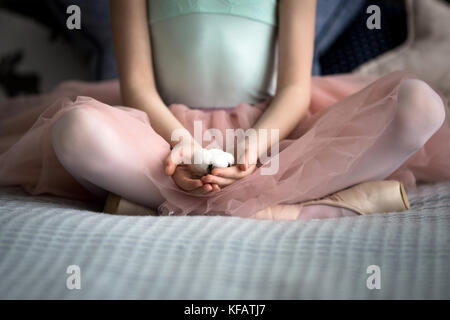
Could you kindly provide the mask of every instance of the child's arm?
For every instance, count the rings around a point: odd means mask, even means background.
[[[111,20],[115,51],[120,81],[122,100],[124,105],[140,109],[147,113],[151,122],[152,128],[168,142],[172,146],[176,145],[176,141],[171,141],[172,132],[177,129],[183,129],[182,125],[169,110],[160,97],[155,84],[153,69],[151,48],[147,18],[147,9],[146,0],[110,0]]]
[[[279,129],[279,139],[281,140],[287,137],[305,114],[309,107],[311,91],[311,75],[313,55],[316,0],[279,0],[279,25],[278,36],[279,54],[277,88],[276,94],[270,105],[255,125],[255,129],[274,129]]]
[[[254,126],[253,129],[268,129],[267,148],[277,141],[270,141],[270,129],[279,129],[279,140],[286,138],[306,113],[310,104],[311,88],[311,75],[313,55],[316,0],[279,0],[279,20],[278,41],[279,55],[277,89],[276,95],[267,109]],[[201,180],[205,183],[215,183],[222,187],[230,184],[251,174],[255,169],[255,165],[249,162],[250,155],[246,152],[247,161],[242,164],[242,160],[238,160],[240,164],[229,168],[219,169],[214,169],[212,173]],[[257,146],[258,156],[266,152]]]
[[[110,7],[112,30],[117,64],[119,73],[122,101],[123,105],[140,109],[147,113],[153,129],[173,147],[179,143],[171,140],[172,133],[176,130],[184,130],[185,134],[182,142],[190,147],[196,142],[189,133],[170,111],[160,97],[155,84],[149,28],[147,17],[147,7],[146,0],[110,0]],[[214,186],[204,184],[198,179],[192,179],[186,167],[182,171],[171,156],[177,148],[166,158],[166,174],[172,175],[176,183],[184,190],[200,192],[199,188],[205,188],[205,190],[212,190]]]

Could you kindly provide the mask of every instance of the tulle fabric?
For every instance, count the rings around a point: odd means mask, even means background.
[[[206,195],[193,195],[178,188],[170,177],[164,176],[162,156],[150,168],[143,168],[143,172],[157,187],[166,200],[158,209],[161,215],[223,215],[251,217],[258,211],[274,204],[295,203],[322,197],[345,186],[348,175],[356,161],[363,156],[392,121],[397,103],[398,88],[402,81],[413,76],[404,72],[395,72],[378,79],[361,75],[342,75],[322,77],[313,77],[311,104],[307,115],[287,139],[280,142],[280,150],[278,155],[279,169],[274,175],[261,175],[261,167],[270,167],[270,162],[263,164],[251,175],[215,193]],[[26,98],[11,99],[0,102],[0,114],[2,118],[0,129],[0,185],[20,185],[31,194],[49,193],[55,195],[80,199],[96,199],[93,195],[79,185],[57,160],[50,141],[50,131],[53,123],[66,112],[74,108],[87,106],[122,119],[121,130],[126,130],[130,139],[142,139],[138,134],[137,126],[151,130],[151,123],[145,113],[139,110],[121,106],[117,80],[95,84],[72,82],[64,83],[50,94]],[[413,187],[419,181],[437,181],[450,179],[450,128],[446,109],[446,121],[425,145],[388,178],[400,180],[408,187]],[[194,120],[201,120],[203,129],[216,128],[224,134],[227,128],[251,128],[271,101],[267,101],[256,105],[240,104],[231,110],[194,110],[180,104],[171,105],[170,109],[192,134]],[[162,155],[168,146],[155,132],[143,143],[142,152],[150,152],[154,147]],[[20,123],[16,130],[11,129],[11,123]],[[138,149],[133,157],[140,157]]]

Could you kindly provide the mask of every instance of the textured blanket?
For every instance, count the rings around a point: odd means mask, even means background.
[[[450,299],[450,183],[422,186],[410,192],[411,211],[346,218],[303,221],[262,221],[251,219],[220,217],[134,217],[112,216],[96,212],[98,207],[53,197],[29,197],[18,189],[2,189],[0,195],[0,299],[41,299]],[[67,282],[72,275],[71,264],[79,267],[81,289],[68,289]],[[372,289],[374,272],[369,266],[379,266],[379,289]]]

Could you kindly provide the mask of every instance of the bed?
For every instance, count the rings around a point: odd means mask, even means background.
[[[410,191],[411,211],[344,218],[303,221],[265,221],[250,219],[223,217],[144,217],[114,216],[101,213],[98,205],[51,197],[30,197],[17,188],[3,188],[0,192],[0,299],[450,299],[450,183],[438,183],[422,186]],[[66,282],[70,275],[67,268],[73,265],[79,266],[81,289],[67,289]],[[381,288],[368,289],[368,266],[379,266]]]

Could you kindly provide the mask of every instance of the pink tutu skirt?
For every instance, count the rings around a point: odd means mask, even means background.
[[[166,200],[162,207],[161,214],[231,215],[250,218],[254,213],[271,205],[283,203],[296,203],[325,196],[338,187],[355,162],[370,148],[392,120],[396,105],[399,83],[412,75],[402,72],[395,72],[378,79],[372,77],[352,74],[312,78],[312,98],[309,111],[289,137],[281,141],[278,157],[279,170],[273,175],[261,175],[262,165],[247,178],[240,180],[218,192],[206,195],[193,195],[178,188],[170,177],[165,176],[163,158],[169,151],[168,145],[155,132],[153,141],[145,141],[161,150],[161,157],[153,167],[142,171],[157,187]],[[0,106],[0,186],[21,186],[32,195],[47,194],[87,200],[96,198],[75,180],[57,159],[50,141],[50,131],[54,122],[67,111],[79,107],[88,107],[121,119],[122,129],[126,129],[130,139],[139,139],[140,130],[152,130],[147,114],[137,109],[121,106],[118,81],[92,83],[74,82],[63,82],[49,94],[2,100]],[[450,128],[447,116],[445,123],[418,152],[413,155],[389,177],[402,181],[408,188],[419,182],[436,181],[450,179]],[[231,110],[220,110],[208,111],[191,109],[184,105],[174,104],[169,107],[172,112],[192,134],[194,120],[201,120],[203,129],[216,128],[224,134],[226,129],[248,129],[254,124],[269,104],[269,100],[256,105],[240,104]]]

